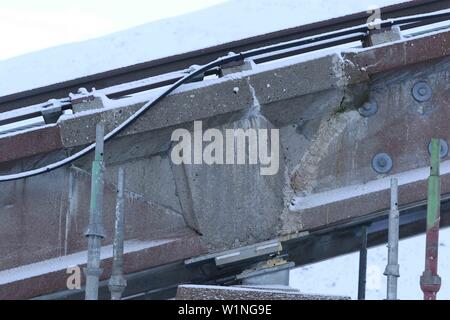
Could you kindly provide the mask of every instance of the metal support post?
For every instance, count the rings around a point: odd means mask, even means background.
[[[113,258],[112,273],[109,282],[109,288],[111,295],[111,300],[120,300],[125,289],[127,283],[124,277],[123,272],[124,237],[125,229],[124,204],[124,172],[123,168],[119,168],[118,175],[118,180],[117,195],[116,208],[115,231],[113,246]]]
[[[92,164],[91,189],[90,210],[89,224],[85,234],[88,239],[88,257],[87,266],[85,269],[86,280],[85,299],[88,300],[97,300],[98,298],[99,278],[102,272],[100,265],[100,261],[101,241],[105,236],[102,224],[103,194],[104,182],[104,166],[103,162],[104,142],[104,125],[99,123],[96,127],[96,141],[95,158]]]
[[[395,179],[391,179],[391,203],[389,217],[388,244],[388,263],[384,273],[387,277],[387,300],[397,300],[397,280],[400,275],[399,270],[398,258],[399,236],[399,221],[398,198],[398,180],[394,178]]]
[[[359,260],[359,269],[358,290],[358,300],[365,300],[366,284],[367,262],[367,226],[363,226],[361,229],[361,244]]]
[[[424,294],[424,300],[436,300],[436,296],[441,286],[441,279],[437,273],[438,263],[439,230],[440,220],[440,139],[432,139],[431,162],[431,171],[428,183],[428,196],[427,219],[426,244],[425,269],[420,279],[421,288]]]

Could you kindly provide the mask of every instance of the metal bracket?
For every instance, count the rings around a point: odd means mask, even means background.
[[[441,280],[440,276],[436,275],[432,275],[431,271],[430,270],[425,270],[420,278],[420,284],[423,291],[430,292],[438,292],[441,286]]]
[[[387,265],[384,274],[385,276],[389,276],[400,277],[400,275],[399,268],[400,268],[398,264],[396,265]]]
[[[216,257],[215,260],[216,265],[219,266],[229,264],[235,262],[240,261],[258,256],[274,253],[280,252],[282,249],[281,243],[278,241],[273,242],[257,246],[246,247],[239,249],[231,251],[223,255]]]
[[[93,276],[98,277],[103,273],[103,269],[101,268],[90,268],[86,267],[83,269],[86,276]]]
[[[244,71],[252,70],[252,61],[248,59],[241,59],[243,60],[238,60],[234,61],[221,65],[220,69],[221,77],[231,74]]]
[[[77,94],[69,94],[71,101],[73,113],[77,113],[89,110],[104,108],[102,100],[100,97],[94,95],[95,89],[92,89],[92,92],[90,92],[84,88],[80,88]]]
[[[41,109],[41,114],[44,119],[45,124],[47,124],[56,123],[61,115],[63,114],[62,108],[62,104],[59,100],[55,99],[50,99],[52,100],[49,100],[50,105],[45,107]]]
[[[214,259],[216,266],[221,266],[244,260],[266,255],[276,254],[282,251],[282,246],[280,240],[274,240],[240,248],[227,251],[221,253],[208,255],[196,258],[186,260],[184,265],[191,265],[202,262],[206,260]]]
[[[95,236],[103,239],[104,237],[105,239],[106,234],[102,225],[98,223],[94,223],[96,224],[90,224],[87,228],[84,234],[87,237],[91,236]]]
[[[251,278],[258,278],[258,280],[263,282],[258,284],[264,284],[265,280],[270,280],[270,275],[279,273],[282,271],[288,271],[296,266],[294,262],[289,262],[281,258],[276,258],[270,260],[263,263],[258,264],[255,268],[244,271],[236,276],[236,280],[243,280]],[[276,280],[275,278],[271,280]]]
[[[79,88],[76,94],[70,93],[69,95],[72,104],[76,104],[85,103],[94,100],[94,97],[92,93],[90,92],[85,88]]]

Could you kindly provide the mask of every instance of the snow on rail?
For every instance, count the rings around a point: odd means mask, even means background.
[[[83,42],[60,46],[2,61],[0,61],[0,96],[7,95],[106,71],[191,51],[297,26],[312,23],[367,10],[373,4],[381,7],[409,1],[401,0],[360,0],[356,1],[340,0],[245,0],[230,0],[221,4],[178,17],[157,21],[104,37]]]

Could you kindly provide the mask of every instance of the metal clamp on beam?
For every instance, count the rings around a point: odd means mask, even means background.
[[[104,108],[102,99],[94,94],[95,90],[94,87],[91,92],[84,88],[79,88],[77,94],[71,93],[69,96],[71,101],[73,112],[77,113],[89,110]]]
[[[280,240],[273,240],[253,245],[231,250],[220,253],[207,255],[205,256],[189,259],[185,261],[185,265],[192,265],[204,262],[208,260],[214,260],[216,266],[221,266],[257,257],[273,254],[277,254],[282,251],[282,246]]]
[[[240,59],[238,60],[229,62],[224,64],[220,66],[220,77],[222,77],[231,74],[244,71],[252,70],[252,61],[248,59]],[[231,52],[229,55],[235,54]]]
[[[87,237],[93,236],[98,237],[102,239],[104,239],[106,235],[103,227],[102,224],[98,223],[91,223],[93,224],[89,224],[84,234]]]
[[[425,300],[435,300],[436,298],[437,293],[440,289],[441,287],[441,280],[440,276],[437,275],[433,275],[431,270],[425,270],[420,278],[420,282],[421,290],[424,292],[425,296]]]
[[[387,265],[385,269],[384,275],[387,276],[400,277],[400,274],[399,270],[400,268],[398,264],[393,264],[395,265]]]
[[[47,124],[56,123],[61,115],[63,114],[62,105],[61,101],[56,99],[52,99],[50,100],[49,101],[50,105],[42,108],[41,110],[41,114],[44,119],[46,125]]]
[[[282,247],[280,241],[273,241],[275,242],[270,242],[258,245],[240,248],[241,249],[232,250],[226,253],[215,258],[215,262],[217,266],[220,266],[240,261],[264,255],[275,253],[282,251]]]
[[[83,270],[86,276],[99,277],[100,277],[103,271],[103,269],[102,268],[90,267],[91,268],[87,267],[83,269]]]
[[[282,258],[283,257],[279,257],[270,260],[259,263],[252,268],[244,271],[236,276],[236,280],[240,280],[245,285],[280,285],[289,286],[289,270],[296,266],[294,262],[289,262]]]
[[[363,41],[363,47],[370,47],[392,42],[398,41],[402,39],[402,35],[401,30],[399,26],[393,26],[391,27],[387,27],[378,29],[376,28],[370,30],[368,35]]]

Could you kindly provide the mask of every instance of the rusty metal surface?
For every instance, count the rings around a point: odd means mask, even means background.
[[[450,32],[443,32],[434,34],[392,44],[388,44],[381,46],[353,52],[345,53],[343,58],[350,61],[359,68],[364,70],[370,76],[419,63],[421,63],[440,58],[450,55]]]
[[[27,131],[28,132],[22,133],[10,134],[6,136],[0,136],[0,162],[7,162],[39,154],[51,152],[57,150],[63,149],[60,133],[60,128],[55,125]]]

